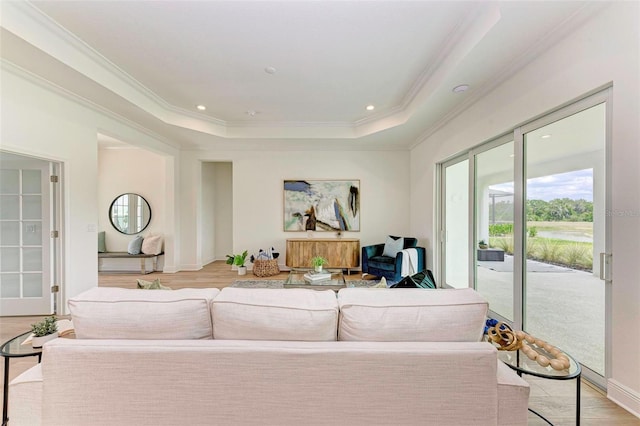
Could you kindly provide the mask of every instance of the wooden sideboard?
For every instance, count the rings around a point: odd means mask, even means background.
[[[286,265],[290,267],[311,267],[311,258],[315,256],[322,256],[328,260],[327,268],[337,268],[351,270],[359,267],[360,259],[360,243],[358,239],[341,238],[337,239],[317,239],[302,238],[298,239],[287,239],[286,250]]]

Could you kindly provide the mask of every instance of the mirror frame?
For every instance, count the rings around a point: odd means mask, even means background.
[[[119,232],[126,235],[133,235],[138,234],[145,230],[149,225],[151,221],[152,215],[152,211],[149,202],[145,198],[138,194],[134,193],[124,193],[117,196],[112,202],[109,208],[108,214],[111,225]],[[113,217],[113,210],[114,206],[119,199],[124,196],[137,196],[147,206],[149,214],[141,228],[135,232],[127,232],[118,227],[114,222]]]

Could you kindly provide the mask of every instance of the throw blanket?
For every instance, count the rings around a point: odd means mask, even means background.
[[[401,251],[402,255],[401,276],[404,277],[408,275],[412,275],[417,273],[418,262],[417,257],[417,250],[414,248],[408,248],[410,249],[405,249]]]

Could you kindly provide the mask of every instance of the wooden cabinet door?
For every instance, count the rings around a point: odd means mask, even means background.
[[[360,247],[359,240],[355,239],[289,239],[287,242],[286,265],[290,267],[311,267],[311,258],[315,256],[320,256],[325,257],[328,261],[327,268],[344,268],[351,269],[359,266],[359,257]]]

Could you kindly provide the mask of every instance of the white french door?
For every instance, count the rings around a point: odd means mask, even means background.
[[[0,232],[0,316],[33,315],[45,315],[55,312],[51,289],[55,275],[56,236],[52,234],[56,220],[54,215],[55,193],[51,177],[57,165],[47,161],[0,151]]]

